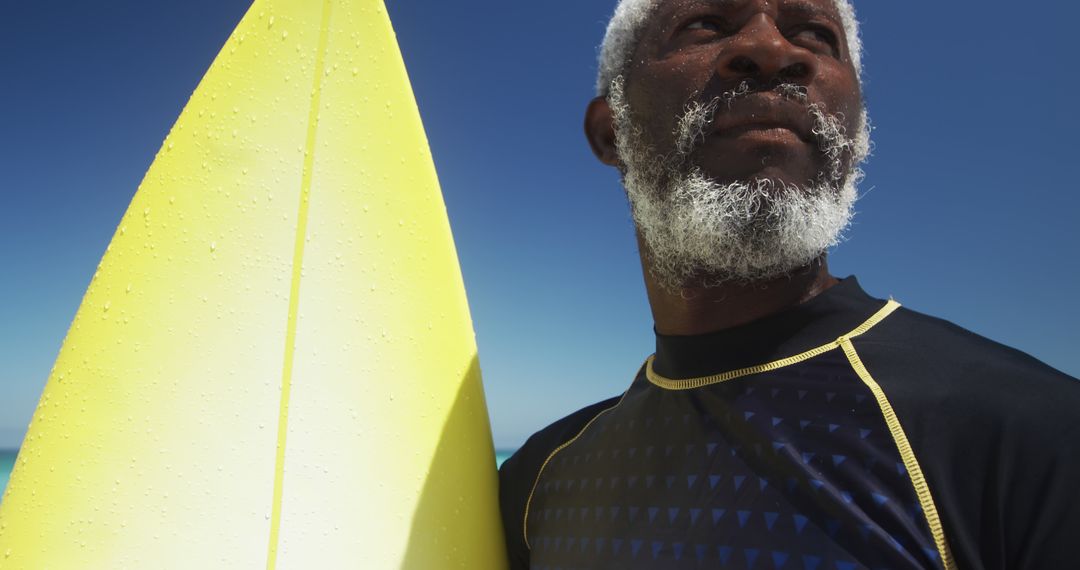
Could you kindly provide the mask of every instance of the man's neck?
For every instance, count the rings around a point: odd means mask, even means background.
[[[838,280],[829,274],[825,257],[823,255],[808,265],[780,278],[754,283],[724,284],[714,287],[686,287],[677,292],[667,291],[652,278],[647,262],[644,263],[646,286],[657,332],[666,335],[692,335],[713,332],[749,323],[807,301],[837,284]]]

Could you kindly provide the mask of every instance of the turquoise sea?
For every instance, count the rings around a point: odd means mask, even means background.
[[[17,455],[17,450],[0,450],[0,496],[1,498],[7,483]]]
[[[0,450],[0,496],[1,498],[7,483],[17,455],[17,450]],[[496,454],[496,461],[497,465],[501,465],[513,452],[512,450],[499,450]]]
[[[499,466],[514,453],[514,450],[496,450],[496,465]]]

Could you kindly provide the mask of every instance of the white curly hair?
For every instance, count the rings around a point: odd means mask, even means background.
[[[661,0],[620,0],[608,25],[604,39],[600,49],[599,66],[596,87],[597,95],[607,96],[613,80],[624,73],[639,39],[639,35],[645,23]],[[852,62],[857,73],[861,76],[862,43],[859,34],[859,26],[851,0],[834,0],[842,21]]]

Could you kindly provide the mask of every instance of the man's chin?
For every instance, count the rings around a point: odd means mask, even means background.
[[[711,145],[705,145],[688,162],[704,176],[719,184],[725,185],[735,183],[751,183],[758,180],[770,180],[782,185],[808,187],[819,181],[825,166],[819,154],[813,153],[786,152],[750,147],[736,147],[720,152]]]

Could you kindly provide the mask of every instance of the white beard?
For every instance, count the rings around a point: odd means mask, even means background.
[[[841,240],[843,232],[850,224],[862,173],[858,166],[869,153],[869,129],[864,112],[861,130],[854,139],[847,137],[838,118],[824,114],[818,106],[807,106],[826,165],[813,184],[804,187],[771,179],[756,179],[721,184],[705,176],[688,158],[722,102],[729,104],[749,91],[744,85],[707,105],[690,104],[676,126],[676,148],[668,154],[657,153],[632,120],[620,77],[613,83],[609,98],[615,121],[617,150],[624,167],[623,180],[635,223],[646,246],[653,278],[667,290],[676,292],[684,286],[713,286],[730,282],[757,282],[784,276],[812,262]],[[806,98],[796,86],[782,86],[778,90],[785,96],[802,100]]]

